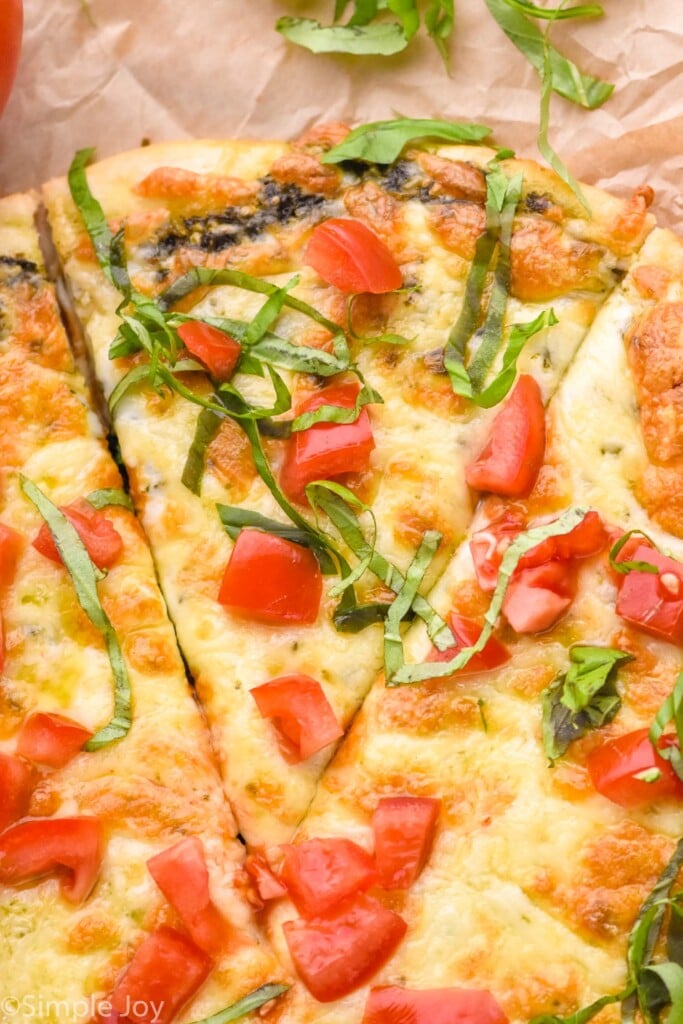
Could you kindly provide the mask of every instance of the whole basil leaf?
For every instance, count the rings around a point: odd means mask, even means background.
[[[477,143],[490,135],[490,129],[480,124],[421,119],[400,118],[393,120],[375,122],[360,126],[351,131],[345,139],[322,157],[322,163],[334,164],[349,160],[385,165],[393,163],[400,155],[405,146],[412,142],[430,140],[455,143]]]
[[[392,55],[404,50],[409,43],[400,22],[382,22],[370,24],[347,26],[324,26],[312,19],[292,16],[282,16],[276,23],[276,30],[290,41],[315,53],[343,53],[353,55]]]

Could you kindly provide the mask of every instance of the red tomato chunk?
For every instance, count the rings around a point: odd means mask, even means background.
[[[305,547],[252,528],[244,528],[238,536],[220,587],[218,601],[236,614],[264,623],[279,625],[313,623],[317,618],[322,592],[322,579],[318,563],[313,553]]]
[[[178,327],[178,335],[191,355],[204,365],[215,379],[221,382],[229,380],[241,355],[241,345],[233,338],[214,326],[199,322],[188,321]]]
[[[343,997],[365,983],[379,970],[392,954],[405,934],[407,926],[402,918],[371,897],[362,894],[347,899],[327,913],[308,920],[301,919],[285,922],[283,929],[291,956],[298,974],[313,996],[321,1002],[330,1002]]]
[[[290,499],[299,502],[306,502],[305,487],[314,480],[329,479],[335,480],[349,473],[362,473],[368,469],[370,456],[375,446],[368,410],[363,406],[356,420],[349,424],[317,423],[304,430],[296,431],[287,442],[284,461],[280,474],[280,485]],[[356,383],[343,383],[330,386],[307,399],[299,408],[298,413],[312,412],[324,405],[350,409],[354,407],[359,390]]]
[[[93,734],[91,730],[66,717],[52,713],[37,712],[28,716],[22,724],[17,741],[17,753],[31,761],[54,768],[63,767],[77,755]]]
[[[657,567],[659,573],[653,573],[631,570],[622,579],[616,610],[618,615],[641,630],[662,639],[683,645],[683,565],[645,544],[639,544],[628,556],[628,560],[645,562]]]
[[[332,218],[314,228],[304,256],[304,262],[313,267],[322,279],[347,294],[368,292],[378,294],[389,292],[400,288],[403,284],[401,271],[392,254],[382,240],[368,227],[357,221],[341,218]]]
[[[422,872],[430,853],[441,805],[441,800],[424,797],[399,796],[380,799],[373,816],[373,829],[375,837],[375,858],[380,884],[385,889],[408,889]]]
[[[522,375],[505,403],[494,419],[488,441],[478,458],[466,468],[467,483],[474,489],[512,497],[523,497],[528,495],[533,488],[544,458],[545,448],[545,411],[540,389],[534,378],[528,375]]]
[[[119,558],[123,548],[123,542],[120,535],[103,511],[94,509],[85,500],[79,500],[71,505],[59,508],[76,530],[94,564],[101,570],[111,568]],[[61,564],[62,559],[47,524],[43,524],[32,545],[42,554],[53,561]]]
[[[280,875],[300,915],[310,918],[325,913],[347,897],[369,888],[377,880],[373,858],[361,847],[349,840],[341,838],[311,839],[297,845],[287,846]]]
[[[95,817],[32,819],[12,826],[0,836],[0,884],[17,885],[53,874],[59,874],[62,892],[66,899],[75,904],[81,903],[90,893],[98,877],[104,851],[104,836],[101,824]]]
[[[627,808],[671,798],[683,799],[683,783],[676,774],[671,764],[658,753],[649,738],[648,729],[640,729],[609,741],[589,754],[586,763],[593,784],[596,790],[611,801]],[[663,736],[658,743],[660,748],[678,744],[675,736]],[[651,782],[635,777],[649,772],[656,776]]]
[[[507,1024],[507,1018],[491,994],[484,990],[456,989],[412,990],[394,986],[371,989],[361,1024]]]
[[[318,681],[301,674],[276,678],[255,688],[250,691],[262,716],[272,721],[283,757],[292,764],[306,759],[343,736],[343,730]]]

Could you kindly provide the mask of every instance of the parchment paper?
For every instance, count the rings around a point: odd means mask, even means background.
[[[75,149],[93,144],[101,157],[139,145],[143,139],[244,136],[288,138],[323,118],[355,123],[393,116],[395,112],[416,116],[478,120],[491,126],[499,143],[512,146],[521,154],[535,155],[539,96],[538,77],[493,21],[483,0],[456,0],[457,23],[452,50],[452,74],[449,79],[429,38],[416,38],[405,53],[387,59],[313,55],[284,41],[272,28],[279,15],[296,13],[329,22],[333,0],[25,0],[26,23],[23,56],[16,88],[0,124],[0,192],[26,189],[65,171]],[[683,230],[683,7],[680,0],[604,0],[605,19],[556,24],[552,39],[585,70],[615,82],[615,94],[602,109],[588,113],[557,97],[553,102],[553,140],[576,174],[619,192],[647,181],[656,189],[659,222]]]

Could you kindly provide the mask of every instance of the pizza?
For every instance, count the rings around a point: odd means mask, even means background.
[[[244,851],[213,760],[208,731],[191,692],[156,579],[150,551],[123,487],[82,375],[76,368],[60,318],[53,286],[47,281],[33,220],[38,198],[26,194],[0,201],[0,431],[2,454],[0,497],[0,560],[2,587],[0,810],[1,990],[6,1018],[54,1020],[145,1020],[170,1021],[185,1003],[191,1019],[207,1017],[264,985],[277,992],[284,974],[261,939],[247,896]]]
[[[135,532],[177,682],[178,697],[149,712],[131,787],[119,805],[135,807],[144,751],[155,779],[182,749],[195,760],[155,806],[192,807],[194,787],[210,793],[222,811],[155,832],[156,849],[129,851],[161,927],[197,945],[186,905],[153,875],[156,853],[188,873],[168,832],[185,833],[210,876],[210,907],[241,938],[219,949],[209,973],[169,1002],[168,1019],[192,1020],[237,1003],[227,1022],[275,997],[258,1015],[283,1022],[551,1024],[639,1013],[652,1020],[677,1001],[677,900],[683,785],[677,721],[683,688],[683,539],[678,512],[682,247],[676,236],[656,228],[647,185],[622,200],[583,185],[580,196],[551,170],[487,145],[474,126],[450,126],[447,145],[423,139],[417,123],[389,153],[385,142],[397,125],[320,125],[294,142],[195,142],[152,145],[90,165],[87,151],[76,155],[69,174],[42,189],[51,235],[72,305],[69,329],[98,395],[92,400],[78,378],[89,443],[98,445],[109,476],[101,480],[73,444],[72,461],[30,430],[7,431],[6,526],[43,536],[5,582],[6,677],[12,680],[22,587],[64,527],[51,509],[69,506],[70,541],[86,559],[128,666],[127,632],[144,631],[136,605],[121,625],[113,609],[126,586],[87,554],[88,521],[117,532],[120,518]],[[137,689],[158,696],[159,688],[132,677],[133,722],[118,736],[106,631],[97,647],[104,695],[93,708],[60,665],[65,714],[91,731],[65,772],[109,758],[120,772],[139,731]],[[42,356],[11,318],[8,333],[17,348],[5,389],[11,422],[21,395],[26,423],[63,424],[33,376]],[[4,231],[34,319],[45,284],[36,254],[33,271],[10,224]],[[135,975],[135,934],[106,979],[105,994]],[[105,452],[94,406],[104,415],[123,478]],[[19,829],[44,813],[35,795],[15,813]],[[53,300],[49,299],[66,373],[74,373]],[[52,560],[76,609],[74,575]],[[181,653],[208,728],[190,700]],[[211,767],[213,751],[236,825]],[[91,754],[103,721],[108,744]],[[11,197],[8,216],[32,202]]]
[[[288,352],[270,363],[290,390],[294,412],[311,413],[322,400],[351,403],[361,386],[379,398],[363,407],[356,426],[312,435],[282,440],[264,435],[257,458],[238,420],[224,420],[206,450],[202,483],[190,490],[182,481],[202,408],[173,393],[160,399],[152,388],[117,392],[141,353],[109,359],[121,296],[104,278],[65,181],[45,187],[52,228],[105,395],[115,397],[114,422],[136,505],[152,544],[164,593],[210,726],[240,830],[250,844],[263,847],[288,840],[306,810],[325,764],[382,666],[381,626],[350,633],[337,629],[333,613],[339,580],[329,576],[312,607],[267,611],[258,605],[231,614],[226,569],[233,548],[215,506],[232,506],[282,521],[278,498],[255,462],[266,461],[286,499],[299,511],[306,507],[305,485],[321,475],[342,476],[371,513],[376,549],[397,571],[405,572],[424,536],[435,530],[442,537],[425,585],[437,578],[462,538],[473,510],[463,467],[484,439],[490,415],[454,392],[443,365],[443,342],[461,309],[477,236],[485,223],[485,171],[496,151],[481,146],[419,153],[383,171],[354,172],[321,163],[320,156],[344,130],[334,126],[312,133],[295,144],[191,144],[153,146],[100,163],[88,170],[88,180],[111,225],[124,224],[127,265],[134,286],[153,296],[194,269],[236,271],[286,288],[317,315],[285,307],[275,326],[283,341],[334,356],[334,333],[347,330],[349,358],[336,358],[337,375],[321,364],[317,376],[288,368]],[[540,197],[562,185],[532,164],[512,161],[508,173],[527,182],[527,210],[513,243],[510,321],[523,325],[554,310],[558,323],[537,332],[518,364],[535,378],[537,406],[548,401],[597,311],[650,222],[638,196],[634,210],[610,197],[594,196],[595,216],[589,220],[561,188],[558,198],[570,206],[565,229],[560,206]],[[338,230],[362,229],[362,245],[376,238],[375,273],[389,273],[389,290],[373,294],[348,276],[337,288],[302,261],[313,228],[323,263],[334,256],[340,241],[323,233]],[[313,727],[323,746],[284,761],[270,695],[289,704],[286,679],[305,675],[319,703],[326,725]],[[186,314],[249,323],[264,304],[263,294],[235,285],[218,285],[180,300]],[[237,370],[233,383],[253,406],[272,407],[273,385],[268,377]],[[239,588],[250,574],[271,572],[268,561],[253,569],[246,539],[264,540],[244,530],[231,571]],[[381,576],[367,574],[358,586],[358,604],[380,605],[393,593]],[[265,338],[266,359],[277,357]]]

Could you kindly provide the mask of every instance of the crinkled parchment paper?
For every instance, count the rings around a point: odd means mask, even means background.
[[[290,137],[323,118],[355,123],[389,117],[398,112],[412,116],[478,120],[492,126],[498,142],[534,155],[539,96],[538,77],[493,21],[482,0],[456,0],[457,20],[449,79],[429,38],[416,38],[405,53],[387,59],[313,55],[284,41],[273,29],[281,14],[299,14],[329,20],[333,0],[51,0],[25,0],[26,22],[23,57],[16,89],[0,125],[0,192],[25,189],[66,170],[75,149],[93,144],[101,157],[139,145],[141,141],[196,137]],[[605,19],[558,23],[553,30],[554,41],[585,70],[615,82],[615,94],[602,109],[588,113],[556,97],[552,112],[554,142],[576,173],[586,180],[620,191],[647,181],[656,189],[659,221],[683,231],[683,11],[682,0],[604,0]]]

